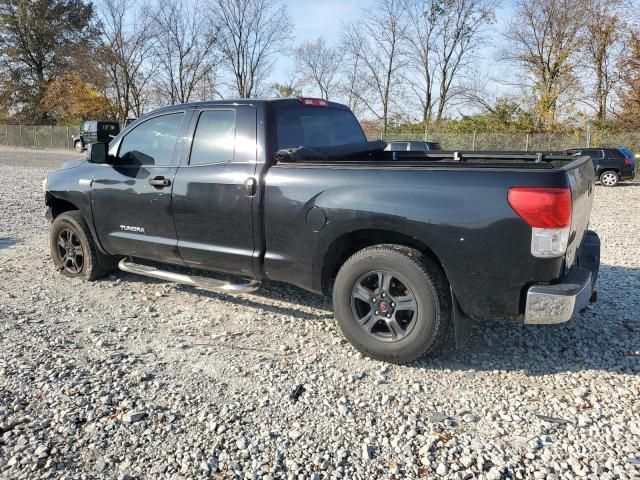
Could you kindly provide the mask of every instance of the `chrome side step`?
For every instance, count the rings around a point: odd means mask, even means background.
[[[254,280],[250,280],[246,283],[238,284],[225,283],[223,281],[200,276],[188,275],[161,270],[151,266],[140,264],[125,259],[121,259],[118,265],[119,269],[126,272],[155,278],[168,281],[192,286],[215,292],[219,292],[231,294],[242,294],[256,292],[261,286],[261,282]]]

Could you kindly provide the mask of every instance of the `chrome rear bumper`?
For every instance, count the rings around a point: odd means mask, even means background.
[[[550,285],[535,285],[530,287],[527,293],[524,320],[524,324],[555,324],[567,322],[577,313],[588,305],[593,293],[594,285],[592,272],[586,268],[574,267],[558,284]]]

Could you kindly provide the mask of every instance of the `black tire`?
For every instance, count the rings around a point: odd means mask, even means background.
[[[84,148],[81,141],[78,141],[74,142],[74,148],[78,153],[82,153],[84,150]]]
[[[78,278],[91,281],[100,278],[106,273],[106,269],[101,265],[98,251],[91,233],[85,220],[78,210],[64,212],[54,219],[51,229],[50,238],[50,248],[55,268],[67,277]],[[77,255],[79,250],[83,255]]]
[[[616,186],[619,182],[619,174],[614,171],[605,171],[601,173],[599,180],[601,184],[606,187],[612,187]]]
[[[437,350],[448,336],[452,322],[452,312],[450,292],[447,280],[439,265],[415,249],[396,245],[378,245],[361,250],[350,257],[339,270],[333,289],[333,302],[336,319],[343,334],[360,352],[375,359],[400,364],[411,363]],[[370,290],[373,294],[371,301],[371,320],[366,320],[369,316],[365,301],[361,298]],[[413,296],[416,310],[404,312],[404,318],[400,319],[404,303],[409,305]],[[383,295],[388,290],[386,299],[397,300],[384,302]],[[387,289],[381,287],[380,281],[389,285]],[[385,280],[387,273],[392,279]],[[389,312],[384,315],[378,315],[382,312]]]

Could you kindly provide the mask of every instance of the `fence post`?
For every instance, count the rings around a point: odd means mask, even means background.
[[[37,148],[37,126],[34,126],[34,148],[38,149]]]
[[[5,133],[6,143],[7,147],[9,145],[8,134],[8,126],[9,125],[5,124]]]
[[[472,145],[472,151],[475,151],[476,149],[476,133],[474,130],[473,134]]]
[[[526,134],[525,145],[525,151],[527,151],[528,153],[529,147],[529,133]]]
[[[52,125],[50,125],[50,148],[53,148],[53,138],[52,129]]]
[[[66,128],[66,132],[67,150],[71,149],[70,148],[70,142],[69,131],[69,127],[67,124]]]
[[[591,138],[591,134],[590,127],[591,126],[587,125],[587,148],[590,148]]]
[[[19,127],[19,133],[20,143],[20,147],[22,147],[22,124],[20,124]]]

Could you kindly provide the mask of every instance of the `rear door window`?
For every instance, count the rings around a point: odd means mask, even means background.
[[[310,147],[333,146],[366,142],[366,138],[356,118],[350,111],[332,108],[320,107],[291,107],[276,109],[277,125],[278,149],[291,148],[302,146]]]
[[[236,112],[233,110],[213,110],[201,112],[199,116],[191,147],[191,152],[189,164],[193,166],[227,162],[232,161],[234,156],[236,129]]]

